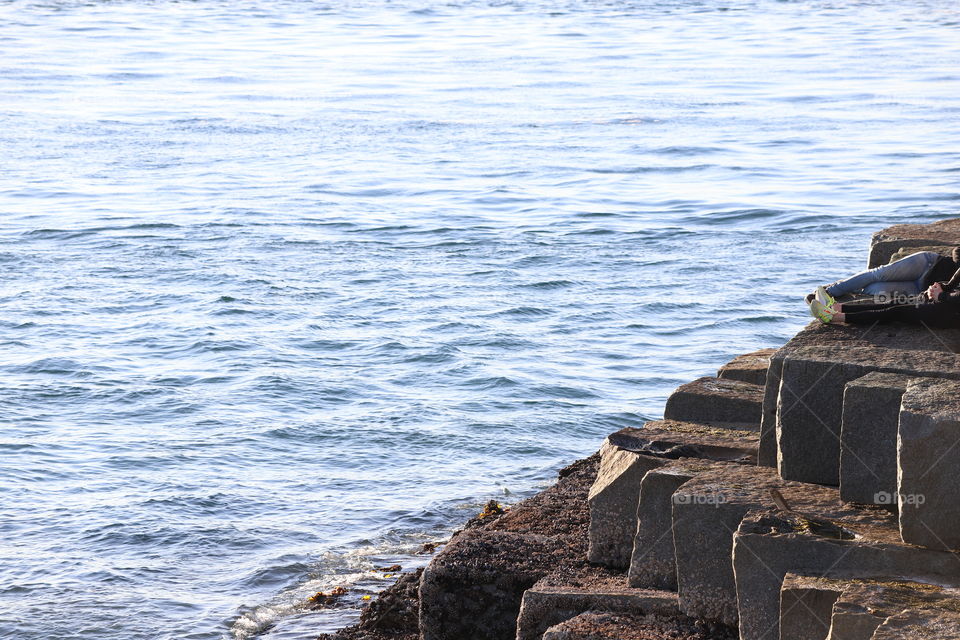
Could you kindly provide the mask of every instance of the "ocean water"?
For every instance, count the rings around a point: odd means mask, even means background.
[[[669,391],[746,351],[781,344],[808,321],[800,298],[816,285],[863,267],[869,234],[885,225],[960,216],[960,8],[952,1],[705,0],[401,1],[12,1],[0,3],[0,638],[23,640],[305,640],[354,620],[362,597],[390,583],[384,564],[422,565],[421,544],[441,539],[490,499],[513,502],[548,484],[560,466],[595,451],[606,433],[658,417]],[[313,612],[302,605],[309,594],[339,585],[352,589],[340,607]]]

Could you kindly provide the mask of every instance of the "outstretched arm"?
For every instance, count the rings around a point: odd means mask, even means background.
[[[944,290],[951,291],[957,288],[960,284],[960,269],[958,269],[950,279],[944,285]]]

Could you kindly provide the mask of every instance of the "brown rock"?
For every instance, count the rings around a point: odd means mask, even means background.
[[[766,348],[738,356],[723,366],[718,370],[717,377],[723,379],[732,379],[759,385],[764,385],[766,381],[767,370],[769,366],[771,356],[775,353],[776,349]]]
[[[734,538],[733,558],[740,618],[739,627],[742,640],[779,640],[779,589],[787,573],[814,575],[836,574],[884,580],[891,576],[910,576],[911,580],[955,587],[960,579],[960,557],[954,554],[906,545],[900,541],[894,514],[878,507],[822,506],[811,505],[799,510],[812,516],[807,522],[770,510],[757,510],[745,516]],[[834,491],[827,488],[818,488],[822,491]]]
[[[704,377],[678,387],[668,399],[664,411],[664,419],[708,424],[719,423],[738,425],[742,428],[755,430],[759,429],[763,396],[763,386],[726,378]]]
[[[522,594],[547,573],[569,564],[581,564],[586,552],[588,514],[586,495],[597,473],[598,455],[562,470],[560,480],[556,485],[517,505],[493,521],[479,521],[469,529],[455,536],[424,571],[421,579],[419,626],[422,640],[499,640],[513,640]]]
[[[542,640],[731,640],[735,640],[735,636],[721,630],[716,630],[687,618],[679,617],[667,617],[651,614],[641,616],[601,612],[587,612],[547,630]]]
[[[780,594],[780,616],[779,620],[780,640],[826,640],[829,633],[833,606],[842,593],[842,588],[829,581],[792,574],[787,574],[784,579]]]
[[[630,563],[637,533],[637,518],[641,481],[649,471],[680,457],[728,460],[749,464],[754,464],[757,438],[755,433],[704,425],[665,420],[647,423],[643,429],[627,428],[610,435],[601,452],[601,463],[597,478],[589,493],[590,519],[588,560],[612,568],[626,568]],[[667,502],[667,516],[669,520],[669,502]]]
[[[904,611],[887,619],[874,633],[871,640],[960,640],[960,613],[935,609],[921,609]]]
[[[960,549],[960,503],[957,498],[960,493],[960,381],[919,379],[909,384],[903,397],[899,420],[897,461],[899,470],[897,493],[900,531],[903,541],[936,549],[953,550]]]
[[[662,591],[630,588],[627,584],[625,577],[597,569],[582,568],[576,571],[561,571],[548,575],[524,594],[517,624],[516,640],[539,640],[548,628],[591,610],[642,615],[652,613],[670,616],[679,616],[676,593]]]
[[[929,224],[902,224],[889,227],[873,234],[868,263],[870,268],[886,264],[890,261],[891,256],[903,247],[917,247],[949,245],[954,246],[960,245],[960,219],[949,219]]]

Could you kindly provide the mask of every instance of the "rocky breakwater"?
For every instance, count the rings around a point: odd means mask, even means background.
[[[960,330],[932,330],[924,326],[886,325],[851,327],[811,324],[784,346],[741,356],[708,377],[680,386],[667,402],[664,419],[610,434],[598,453],[563,470],[556,485],[508,511],[467,523],[421,573],[404,576],[364,611],[359,625],[325,637],[329,640],[600,640],[604,639],[883,640],[890,638],[960,638],[960,415]],[[875,233],[869,259],[871,266],[920,250],[947,251],[960,244],[960,219],[926,225],[900,225]]]

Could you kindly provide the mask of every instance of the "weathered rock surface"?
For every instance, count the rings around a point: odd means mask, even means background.
[[[957,598],[957,590],[945,589],[941,586],[905,581],[849,579],[829,581],[842,587],[842,593],[832,608],[832,620],[828,640],[870,640],[876,630],[887,618],[904,610],[932,607],[956,611],[960,611],[960,602]]]
[[[612,568],[625,569],[630,563],[637,531],[637,513],[641,482],[646,473],[680,457],[728,460],[749,464],[755,463],[757,438],[755,433],[675,421],[666,420],[647,423],[643,429],[626,428],[610,435],[601,451],[601,463],[597,478],[589,493],[590,520],[588,560]]]
[[[419,622],[418,618],[419,592],[419,583],[422,570],[417,570],[403,575],[392,585],[379,594],[361,614],[359,623],[341,630],[333,634],[321,634],[316,640],[419,640]]]
[[[781,591],[780,620],[781,640],[870,640],[877,628],[889,617],[906,609],[933,607],[957,610],[960,605],[956,590],[945,589],[940,586],[907,581],[875,580],[852,577],[811,577],[788,573],[784,579]]]
[[[725,423],[729,425],[738,425],[747,429],[757,429],[760,423],[763,388],[758,385],[727,378],[704,377],[678,387],[668,399],[664,411],[664,419],[700,423]]]
[[[750,464],[755,464],[759,437],[756,432],[727,428],[713,424],[705,424],[672,420],[658,420],[645,423],[643,428],[625,428],[607,436],[607,442],[620,448],[657,457],[670,459],[689,458],[704,458]]]
[[[897,478],[897,433],[901,400],[911,378],[905,375],[874,372],[848,383],[843,393],[840,464],[840,495],[843,500],[860,503],[896,506]]]
[[[547,576],[524,593],[516,628],[516,640],[539,640],[548,628],[591,610],[642,615],[651,613],[669,616],[679,616],[676,594],[665,591],[629,588],[624,576],[606,571],[584,567],[579,569],[562,569]]]
[[[946,611],[938,609],[911,609],[890,617],[875,632],[871,640],[960,640],[960,614],[952,611]]]
[[[724,631],[718,630],[686,618],[678,617],[667,617],[651,614],[640,616],[634,615],[600,612],[588,612],[546,630],[542,640],[735,640],[735,636]]]
[[[945,257],[951,257],[955,245],[934,245],[932,246],[926,246],[904,247],[892,254],[888,262],[894,262],[905,257],[919,252],[930,251],[937,253]]]
[[[776,422],[779,472],[786,479],[828,485],[838,485],[840,477],[840,435],[842,420],[843,395],[846,384],[873,371],[928,377],[960,378],[960,355],[939,350],[923,351],[867,346],[863,347],[804,347],[793,350],[783,359]],[[928,332],[926,336],[927,343],[936,342],[936,338]]]
[[[677,565],[678,587],[681,608],[686,615],[735,627],[738,623],[738,597],[732,560],[733,539],[742,518],[752,510],[770,508],[775,506],[769,490],[777,489],[792,508],[803,512],[835,514],[848,512],[848,508],[843,506],[835,489],[784,481],[771,468],[728,465],[722,468],[702,471],[679,488],[673,497],[673,531]],[[783,573],[770,593],[777,600]]]
[[[764,385],[771,357],[777,349],[767,348],[738,356],[723,366],[718,370],[717,377],[723,379],[737,380],[758,385]]]
[[[919,548],[901,543],[895,521],[895,515],[881,508],[868,506],[852,507],[848,505],[835,508],[800,506],[798,502],[797,511],[812,514],[809,518],[774,512],[770,510],[752,512],[744,518],[734,538],[733,560],[740,613],[739,629],[742,640],[779,640],[779,590],[786,574],[825,575],[832,573],[885,580],[890,576],[908,576],[913,580],[956,587],[960,574],[960,559],[956,554]]]
[[[926,356],[923,352],[960,353],[960,330],[937,330],[933,333],[925,327],[917,325],[879,325],[872,327],[848,325],[826,325],[813,321],[772,356],[764,392],[760,442],[758,461],[762,466],[777,466],[777,422],[781,393],[783,361],[798,351],[810,347],[820,347],[825,353],[834,353],[841,362],[844,358],[845,349],[869,347],[915,352],[901,357],[907,360],[912,358],[915,364],[922,361]],[[816,392],[801,389],[795,391],[806,403],[831,408],[825,401],[821,401]],[[837,414],[837,428],[839,428],[842,390],[831,397]],[[792,410],[789,402],[783,409],[788,412]],[[866,367],[862,376],[874,369]],[[788,382],[788,395],[792,388]],[[857,359],[855,352],[851,357]]]
[[[789,573],[784,577],[780,594],[780,640],[826,640],[830,630],[833,605],[842,594],[842,587],[832,581]]]
[[[898,495],[900,533],[904,542],[945,550],[960,549],[960,435],[960,382],[949,380],[915,380],[910,383],[903,397],[900,415],[898,459],[899,471]]]
[[[613,568],[625,568],[629,565],[632,543],[636,529],[636,511],[641,481],[647,472],[668,462],[668,460],[615,447],[605,447],[601,457],[600,469],[588,497],[590,512],[589,543],[588,556],[589,561]]]
[[[504,515],[454,536],[444,550],[433,559],[421,577],[419,626],[422,640],[476,639],[511,640],[515,637],[516,621],[523,592],[548,573],[569,564],[582,564],[586,552],[589,515],[586,500],[587,493],[596,476],[599,456],[593,456],[562,471],[560,480],[556,485],[517,505]]]
[[[960,245],[960,219],[949,219],[930,224],[905,224],[892,226],[877,232],[873,234],[868,262],[869,268],[887,264],[893,254],[903,247],[917,247],[951,245],[956,246]]]
[[[563,538],[533,534],[493,531],[476,531],[462,534],[432,561],[422,576],[420,590],[421,599],[420,626],[423,640],[445,640],[449,638],[510,638],[514,635],[520,600],[524,592],[535,584],[550,567],[572,561]]]
[[[674,493],[685,483],[701,472],[728,463],[703,460],[682,459],[648,472],[641,482],[639,502],[637,509],[637,527],[628,575],[629,586],[676,591],[678,587],[673,530],[672,506]]]

